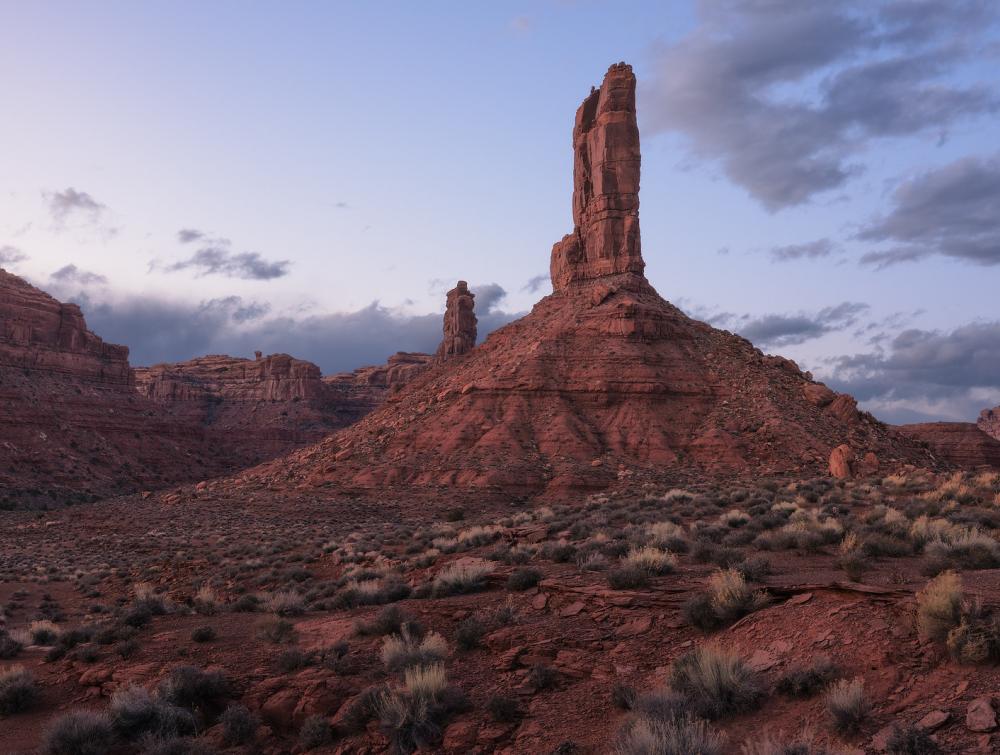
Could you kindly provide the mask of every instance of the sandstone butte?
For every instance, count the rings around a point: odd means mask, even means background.
[[[487,489],[555,495],[686,475],[826,474],[833,449],[845,444],[871,474],[907,463],[933,464],[927,449],[857,409],[855,400],[816,382],[788,359],[764,354],[745,339],[690,318],[659,296],[644,276],[639,225],[640,150],[635,105],[635,78],[629,65],[616,64],[577,110],[572,141],[574,157],[573,231],[553,246],[550,268],[554,292],[537,303],[528,315],[490,334],[481,346],[433,365],[367,417],[318,444],[240,475],[234,484],[301,487],[329,486],[360,491],[405,485],[410,491]]]
[[[991,468],[1000,469],[1000,441],[986,432],[974,423],[952,422],[933,422],[903,425],[898,427],[898,432],[906,436],[924,442],[933,454],[951,463],[963,468]]]
[[[133,370],[128,362],[128,347],[106,343],[88,329],[78,305],[60,302],[16,276],[0,270],[0,504],[66,502],[170,486],[224,475],[316,441],[368,413],[432,362],[431,355],[398,353],[385,364],[321,378],[317,365],[282,354],[250,360],[218,355]]]
[[[991,409],[984,409],[981,413],[977,423],[978,427],[984,432],[996,439],[1000,441],[1000,405]]]

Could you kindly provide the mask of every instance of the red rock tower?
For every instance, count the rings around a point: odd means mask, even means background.
[[[640,147],[635,104],[636,80],[630,65],[619,63],[610,67],[600,88],[592,91],[577,110],[573,135],[574,163],[574,188],[572,201],[574,230],[553,246],[550,270],[554,290],[559,291],[574,282],[625,273],[643,274],[644,266],[641,253],[639,218]]]
[[[439,360],[445,360],[465,354],[475,348],[477,337],[477,320],[474,310],[474,295],[468,288],[467,282],[459,280],[455,288],[447,292],[446,309],[443,325],[443,339],[437,350],[436,355]]]

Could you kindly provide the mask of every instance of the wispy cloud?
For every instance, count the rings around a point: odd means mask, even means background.
[[[52,273],[50,277],[51,280],[62,284],[75,284],[84,286],[93,285],[102,285],[107,283],[106,276],[96,273],[78,268],[75,264],[68,264]]]
[[[9,245],[0,246],[0,265],[13,265],[28,259],[28,256],[22,252],[19,248]]]
[[[158,260],[151,261],[149,271],[161,270],[168,273],[192,269],[198,277],[213,275],[250,280],[270,280],[283,277],[289,273],[291,264],[289,260],[269,261],[257,252],[232,252],[232,242],[226,238],[210,236],[204,232],[196,229],[184,228],[177,232],[178,243],[185,244],[199,243],[200,247],[188,258],[169,263]]]

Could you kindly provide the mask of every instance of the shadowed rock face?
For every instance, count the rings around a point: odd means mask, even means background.
[[[574,188],[572,202],[574,230],[553,247],[550,268],[553,289],[558,291],[573,283],[627,272],[642,275],[644,268],[641,252],[638,209],[639,205],[640,151],[635,102],[636,79],[630,66],[620,63],[609,69],[600,88],[593,91],[578,109],[573,134],[574,166]]]
[[[436,355],[439,360],[445,360],[468,353],[475,347],[477,338],[477,320],[474,310],[474,294],[470,292],[466,281],[458,281],[456,287],[448,292],[446,302],[446,310],[443,323],[443,339],[437,350]]]
[[[433,365],[361,421],[318,444],[242,476],[239,484],[294,487],[327,486],[371,491],[397,485],[411,489],[491,489],[559,496],[575,491],[690,476],[782,473],[825,474],[832,449],[846,443],[858,457],[883,465],[930,460],[925,450],[858,410],[854,400],[815,382],[788,359],[765,355],[744,339],[691,319],[660,297],[643,276],[637,211],[639,158],[634,101],[635,80],[629,67],[616,64],[579,109],[574,134],[574,232],[554,247],[552,261],[554,293],[538,302],[528,315],[494,332],[462,358]]]
[[[981,413],[977,423],[981,430],[995,439],[1000,440],[1000,406],[990,409],[984,409]]]

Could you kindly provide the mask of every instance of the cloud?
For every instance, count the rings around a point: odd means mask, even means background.
[[[835,248],[830,239],[825,238],[809,242],[775,247],[770,250],[770,255],[774,262],[783,262],[804,259],[815,259],[827,257],[833,254]]]
[[[499,311],[498,306],[501,301],[507,296],[506,290],[498,284],[494,283],[471,286],[472,291],[475,295],[475,308],[477,317],[490,314]]]
[[[699,5],[700,26],[678,41],[654,50],[653,76],[643,86],[644,130],[683,134],[695,156],[719,163],[726,175],[771,211],[807,202],[818,194],[840,187],[864,168],[855,160],[873,139],[931,133],[937,138],[959,118],[995,111],[1000,104],[996,93],[980,85],[955,83],[955,72],[976,55],[977,45],[998,16],[997,6],[985,0],[958,0],[951,2],[883,0],[832,2],[802,2],[798,0],[703,0]]]
[[[69,264],[52,273],[50,279],[60,284],[73,284],[85,286],[92,285],[102,285],[107,283],[107,278],[103,275],[80,269],[74,264]]]
[[[536,293],[552,280],[550,274],[540,274],[529,279],[521,290],[527,292]]]
[[[82,215],[92,223],[96,223],[107,209],[106,205],[99,202],[86,192],[69,187],[63,191],[52,192],[43,194],[50,213],[57,226],[62,226],[72,216]]]
[[[256,349],[268,353],[285,353],[317,363],[325,374],[351,370],[365,365],[380,364],[397,351],[434,352],[442,337],[442,312],[414,316],[375,301],[357,311],[326,314],[273,315],[269,304],[231,296],[193,303],[107,292],[96,298],[74,288],[65,281],[55,280],[45,287],[60,299],[74,299],[83,309],[89,328],[107,341],[129,345],[133,366],[179,361],[214,352],[250,357]],[[506,293],[496,284],[476,286],[479,342],[494,330],[525,314],[500,310],[498,304]]]
[[[199,230],[186,228],[178,231],[177,237],[180,244],[187,244],[197,242],[203,244],[189,258],[170,263],[165,263],[159,260],[152,261],[149,266],[149,271],[159,270],[174,272],[185,270],[194,270],[197,276],[220,275],[225,277],[252,280],[271,280],[288,275],[291,264],[289,260],[268,261],[257,252],[247,252],[235,253],[231,251],[231,241],[226,238],[213,238]]]
[[[9,245],[4,245],[0,247],[0,265],[13,265],[19,262],[27,260],[28,256],[23,253],[19,248]]]
[[[857,234],[857,239],[890,245],[886,248],[869,252],[861,258],[862,264],[883,268],[890,265],[938,255],[986,266],[1000,265],[1000,153],[987,157],[965,157],[901,183],[893,192],[891,212],[871,222]]]
[[[831,387],[849,392],[868,405],[881,416],[894,417],[911,421],[916,416],[972,421],[983,407],[1000,404],[1000,322],[974,322],[949,331],[908,329],[895,336],[885,348],[866,353],[838,357],[832,361]]]
[[[855,302],[844,302],[838,305],[824,308],[814,313],[803,312],[792,314],[771,313],[762,315],[739,315],[727,312],[713,313],[695,306],[686,309],[695,317],[715,326],[731,330],[746,338],[762,349],[797,345],[855,325],[861,315],[869,309],[867,304]]]
[[[527,33],[533,28],[534,23],[531,17],[525,15],[521,15],[513,18],[510,22],[510,28],[517,33]]]
[[[182,244],[192,243],[206,238],[206,234],[200,230],[185,228],[177,231],[177,239]]]

